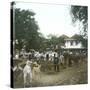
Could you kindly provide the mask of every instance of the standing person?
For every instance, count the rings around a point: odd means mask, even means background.
[[[49,54],[47,52],[46,57],[47,62],[49,59]]]
[[[59,71],[59,60],[58,55],[55,51],[54,56],[54,69],[55,71]]]
[[[31,61],[32,57],[31,52],[29,52],[29,61]]]

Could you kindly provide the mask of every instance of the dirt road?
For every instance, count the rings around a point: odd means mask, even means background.
[[[32,87],[43,86],[49,86],[64,85],[68,85],[83,84],[87,84],[88,83],[87,78],[88,78],[87,73],[87,62],[83,62],[78,65],[75,65],[71,67],[68,67],[64,69],[61,69],[60,72],[41,72],[41,75],[39,79],[37,80],[33,79],[32,83]],[[16,81],[15,87],[17,88],[18,87],[23,87],[23,81],[19,75],[19,81]],[[31,85],[27,86],[30,87],[30,86]]]

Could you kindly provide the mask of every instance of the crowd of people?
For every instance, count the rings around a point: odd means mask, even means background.
[[[59,53],[56,51],[45,51],[41,52],[33,50],[29,52],[28,53],[24,51],[23,50],[20,54],[16,54],[15,57],[18,61],[19,58],[23,58],[22,59],[31,61],[35,62],[35,61],[39,63],[40,65],[40,62],[52,62],[54,67],[55,72],[56,71],[59,71],[59,67],[61,63],[62,66],[71,66],[73,62],[78,63],[80,59],[82,59],[86,57],[86,52],[82,52],[81,54],[78,52],[74,53],[70,51],[66,51],[60,52]]]

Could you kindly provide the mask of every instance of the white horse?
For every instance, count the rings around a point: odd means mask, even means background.
[[[41,65],[37,64],[37,62],[32,63],[34,64],[33,71],[32,69],[34,79],[39,80],[41,75],[40,76],[41,72],[40,74],[41,70],[40,72]]]
[[[28,81],[27,80],[27,76],[29,77],[29,81],[30,85],[32,81],[32,77],[31,64],[32,62],[28,60],[26,63],[26,64],[23,70],[24,80],[24,88],[25,86]]]

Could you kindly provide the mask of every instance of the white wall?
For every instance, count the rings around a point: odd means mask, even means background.
[[[65,44],[65,48],[82,48],[82,43],[80,41],[76,46],[76,42],[74,40],[72,45],[71,46],[71,41],[66,41]]]

